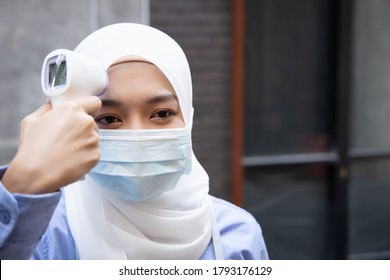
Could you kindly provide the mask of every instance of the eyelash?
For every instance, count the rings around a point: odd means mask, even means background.
[[[165,119],[175,115],[175,112],[171,110],[163,109],[165,110],[160,110],[153,114],[152,115],[150,118],[151,119],[156,118],[161,119]],[[160,114],[164,114],[166,116],[161,116]]]
[[[104,124],[105,125],[110,125],[114,123],[120,121],[118,122],[122,121],[118,118],[114,116],[110,115],[104,115],[106,116],[101,116],[95,119],[95,122]],[[102,120],[106,120],[109,119],[114,120],[111,122],[102,122]]]
[[[94,120],[96,121],[94,122],[100,123],[107,126],[114,124],[121,121],[118,117],[110,115],[103,115],[105,116],[100,116]],[[163,120],[173,116],[176,114],[174,111],[166,109],[162,110],[160,110],[152,114],[153,115],[149,118],[152,120],[152,119]]]

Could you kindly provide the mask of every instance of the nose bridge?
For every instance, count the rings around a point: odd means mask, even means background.
[[[135,112],[130,113],[124,123],[123,129],[136,130],[143,129],[147,129],[146,124],[144,120],[141,116],[141,115]]]

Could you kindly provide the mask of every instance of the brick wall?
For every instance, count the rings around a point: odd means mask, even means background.
[[[167,33],[179,43],[187,55],[192,73],[195,111],[193,131],[193,143],[195,154],[210,176],[210,188],[212,194],[228,199],[230,194],[230,165],[231,113],[231,80],[230,76],[231,70],[231,1],[227,0],[163,0],[150,0],[150,19],[151,25]]]

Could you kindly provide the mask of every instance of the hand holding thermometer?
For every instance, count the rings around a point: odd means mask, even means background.
[[[75,100],[83,97],[102,94],[108,89],[108,78],[107,73],[103,66],[96,61],[79,53],[63,49],[58,49],[48,54],[44,61],[41,74],[41,85],[44,92],[49,98],[53,107],[57,106],[60,103],[71,100]]]

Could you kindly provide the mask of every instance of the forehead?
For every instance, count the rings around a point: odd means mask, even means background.
[[[102,96],[103,99],[110,98],[121,102],[139,100],[149,98],[160,95],[172,95],[177,99],[175,91],[169,81],[160,69],[151,63],[138,61],[127,62],[129,61],[115,64],[109,67],[108,71],[109,81],[109,88],[107,93]]]
[[[172,86],[169,81],[164,74],[158,67],[151,63],[142,61],[127,61],[114,64],[109,67],[107,71],[110,81],[110,86],[113,82],[115,86],[119,83],[136,83],[140,86],[146,86],[150,84],[160,84],[174,91]]]

